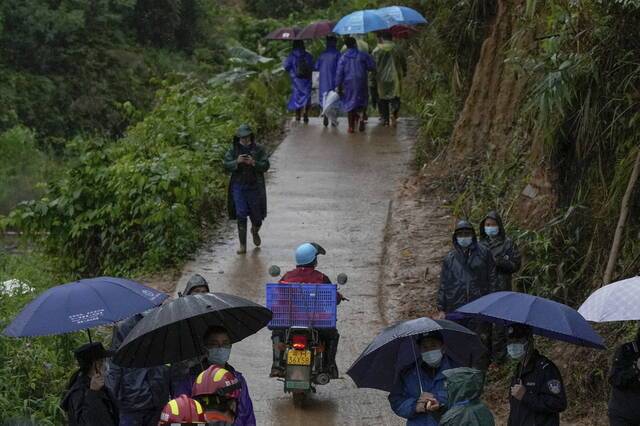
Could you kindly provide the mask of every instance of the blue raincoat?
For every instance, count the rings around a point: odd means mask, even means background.
[[[315,71],[319,71],[319,95],[320,105],[323,106],[325,97],[328,92],[336,88],[336,77],[338,62],[341,56],[340,52],[336,49],[336,40],[332,40],[327,43],[327,48],[318,58],[315,65]]]
[[[294,48],[284,62],[283,67],[289,74],[291,79],[292,91],[288,106],[288,111],[294,111],[305,107],[310,104],[311,100],[312,84],[312,80],[297,77],[298,62],[302,60],[306,60],[310,68],[313,67],[314,61],[312,55],[305,50],[300,48]]]
[[[388,397],[392,410],[399,416],[407,419],[406,426],[438,426],[440,417],[444,409],[437,413],[416,413],[415,408],[420,395],[420,386],[418,382],[418,374],[414,364],[403,371],[401,376],[394,386],[394,388]],[[430,377],[425,370],[427,364],[421,363],[420,375],[423,391],[433,394],[442,407],[446,407],[448,396],[445,387],[446,378],[442,372],[449,369],[457,367],[453,361],[445,355],[434,377]]]
[[[372,57],[367,53],[359,51],[357,48],[350,48],[341,56],[338,62],[336,81],[336,87],[342,86],[342,90],[341,101],[343,110],[349,112],[365,108],[368,106],[368,72],[375,70],[375,63]]]

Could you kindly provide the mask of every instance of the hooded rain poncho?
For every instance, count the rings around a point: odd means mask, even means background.
[[[336,77],[338,62],[341,55],[337,49],[335,40],[332,40],[327,43],[327,48],[318,58],[315,65],[315,71],[319,71],[319,95],[320,105],[324,105],[324,99],[325,95],[336,87]]]
[[[406,72],[407,65],[404,56],[397,45],[391,41],[384,41],[375,48],[372,54],[376,63],[375,82],[375,86],[377,89],[379,99],[389,100],[400,97],[401,93],[401,82]]]
[[[368,107],[368,73],[375,70],[376,66],[371,56],[367,53],[361,52],[356,48],[351,48],[339,59],[337,72],[336,87],[342,86],[342,94],[341,98],[343,110],[349,112]]]
[[[447,412],[441,417],[440,426],[494,426],[495,424],[493,415],[486,405],[480,401],[484,385],[484,375],[480,370],[464,367],[444,371],[443,373],[446,378],[448,398],[449,403]]]
[[[298,63],[303,60],[307,61],[310,68],[313,68],[314,61],[312,55],[302,48],[294,48],[293,50],[285,60],[283,65],[284,69],[288,72],[291,79],[292,91],[288,106],[289,111],[295,111],[306,107],[311,104],[312,86],[312,80],[298,77],[297,73],[298,67]]]

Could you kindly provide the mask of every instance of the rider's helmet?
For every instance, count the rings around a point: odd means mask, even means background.
[[[180,395],[179,397],[168,402],[161,413],[159,425],[172,425],[176,424],[187,425],[192,425],[205,424],[206,422],[203,409],[201,405],[198,401],[192,399],[185,395]]]
[[[207,421],[227,421],[232,423],[235,418],[237,403],[241,393],[241,384],[235,374],[221,366],[217,365],[212,365],[197,377],[192,389],[192,396],[197,399],[202,403]]]
[[[297,247],[295,254],[296,264],[298,266],[315,265],[318,255],[325,255],[326,251],[317,243],[305,243]]]

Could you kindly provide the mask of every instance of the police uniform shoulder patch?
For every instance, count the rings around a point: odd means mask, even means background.
[[[562,385],[559,380],[553,380],[547,381],[547,385],[550,392],[556,395],[560,394],[562,389]]]

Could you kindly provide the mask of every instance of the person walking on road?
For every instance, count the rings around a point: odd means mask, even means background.
[[[484,373],[476,369],[464,367],[446,370],[443,373],[446,378],[446,388],[448,396],[448,404],[449,408],[441,419],[440,426],[495,426],[494,416],[489,409],[480,399],[483,391],[485,378]]]
[[[289,111],[295,111],[298,123],[303,115],[304,124],[309,122],[308,113],[311,104],[312,86],[312,75],[314,64],[313,56],[305,50],[305,46],[303,40],[293,40],[293,49],[284,62],[283,67],[289,74],[291,81],[292,91],[288,105]]]
[[[636,426],[640,425],[640,322],[635,340],[623,344],[617,348],[613,360],[609,377],[609,382],[612,387],[612,391],[609,402],[608,411],[609,420],[611,426]]]
[[[112,352],[106,350],[101,343],[89,343],[78,348],[74,353],[80,367],[70,380],[68,388],[61,404],[62,409],[66,412],[69,426],[117,426],[119,422],[119,415],[116,403],[111,393],[105,386],[105,359],[112,356]]]
[[[341,57],[338,63],[336,83],[336,91],[341,94],[342,108],[348,113],[349,133],[353,133],[357,126],[361,132],[365,130],[365,116],[368,105],[368,73],[375,70],[375,63],[369,54],[358,50],[356,40],[352,37],[346,37],[345,42],[347,50]]]
[[[224,160],[225,169],[231,174],[228,191],[228,212],[230,220],[237,220],[239,243],[238,254],[246,254],[248,217],[252,224],[251,232],[255,246],[259,247],[261,243],[259,232],[263,222],[267,215],[267,205],[266,188],[264,174],[270,167],[269,158],[264,148],[255,142],[255,136],[251,128],[244,123],[238,129],[234,138],[232,147],[226,154]]]
[[[497,276],[497,282],[496,291],[512,291],[512,275],[520,269],[521,265],[521,257],[517,247],[511,238],[507,237],[501,217],[496,211],[490,211],[480,224],[480,242],[492,252],[496,264]],[[492,359],[495,363],[502,364],[506,359],[506,336],[505,327],[498,324],[494,324],[492,329],[491,344],[490,348]]]
[[[453,236],[453,248],[445,258],[442,265],[440,281],[437,298],[438,317],[443,318],[458,308],[483,296],[495,291],[497,283],[496,265],[490,250],[478,243],[473,226],[467,220],[462,220],[457,223]],[[467,319],[460,322],[468,328],[477,333],[484,345],[490,347],[491,324],[477,319]],[[483,358],[477,367],[483,370],[488,368],[489,360]]]
[[[515,374],[512,378],[509,398],[510,410],[508,421],[508,426],[560,426],[559,417],[560,413],[566,409],[567,403],[563,382],[560,372],[554,363],[540,353],[535,349],[532,331],[530,327],[522,325],[513,325],[507,328],[508,340],[507,352],[511,358],[519,361]]]
[[[400,109],[400,101],[402,81],[407,71],[407,66],[405,58],[400,49],[392,40],[392,36],[390,32],[386,31],[379,34],[379,42],[372,54],[376,64],[376,71],[372,74],[372,83],[373,89],[377,94],[377,101],[382,122],[383,125],[387,126],[391,125],[395,127]]]
[[[334,36],[326,36],[326,50],[320,54],[315,64],[315,71],[319,71],[319,102],[321,106],[324,106],[324,101],[327,94],[336,87],[336,77],[338,62],[340,58],[340,53],[337,49],[337,38]],[[329,123],[329,119],[325,116],[323,119],[324,126],[327,127]]]
[[[420,336],[418,343],[421,351],[419,365],[411,364],[402,372],[388,397],[392,410],[399,416],[407,419],[406,426],[437,426],[442,415],[448,407],[448,402],[444,371],[458,366],[446,354],[443,337],[438,331]]]

